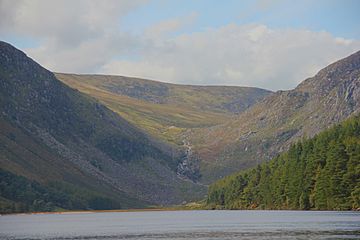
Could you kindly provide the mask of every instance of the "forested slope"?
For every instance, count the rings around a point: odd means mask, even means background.
[[[289,150],[268,162],[251,169],[227,177],[210,186],[207,203],[210,208],[242,209],[306,209],[329,210],[347,210],[360,208],[360,115],[347,120],[341,124],[323,132],[311,139],[303,140],[291,146]]]

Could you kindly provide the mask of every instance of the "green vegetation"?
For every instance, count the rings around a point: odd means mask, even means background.
[[[235,87],[185,86],[117,76],[53,74],[10,45],[0,41],[0,157],[1,175],[0,209],[4,212],[37,211],[51,211],[59,209],[96,209],[145,207],[151,205],[169,205],[204,198],[206,184],[242,169],[247,169],[287,148],[302,136],[312,136],[336,122],[343,120],[359,109],[359,100],[360,52],[321,71],[313,78],[308,79],[292,91],[279,91],[257,103],[271,92],[262,89]],[[292,146],[289,151],[258,167],[227,178],[211,186],[207,205],[213,208],[326,209],[346,209],[359,208],[359,119],[355,118],[310,140],[305,140]],[[197,209],[203,205],[189,204],[188,208]]]
[[[109,108],[123,117],[130,122],[154,136],[169,143],[177,145],[182,145],[181,136],[187,129],[208,127],[224,123],[236,114],[243,111],[270,93],[270,91],[255,88],[241,87],[177,85],[141,79],[118,76],[94,75],[81,75],[56,73],[55,76],[60,80],[71,87],[89,95],[97,99]]]
[[[268,162],[251,169],[227,177],[210,186],[206,205],[210,208],[241,209],[299,209],[306,210],[310,209],[323,210],[347,210],[360,208],[360,115],[349,119],[341,124],[323,132],[311,139],[303,140],[291,146],[289,150]]]
[[[81,209],[84,210],[112,209],[120,209],[121,207],[119,201],[110,198],[97,192],[94,192],[83,189],[70,184],[66,184],[62,182],[53,182],[47,186],[42,185],[35,181],[31,181],[21,176],[16,175],[4,170],[0,169],[0,213],[36,212],[43,211],[77,210]]]

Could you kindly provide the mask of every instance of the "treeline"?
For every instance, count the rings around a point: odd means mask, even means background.
[[[16,175],[7,171],[0,169],[0,213],[13,213],[28,212],[51,211],[72,210],[85,210],[108,209],[120,209],[121,207],[119,203],[115,200],[90,191],[84,190],[69,184],[53,182],[47,186],[42,185],[34,181],[31,181],[24,177]]]
[[[290,209],[307,210],[311,209],[318,210],[347,210],[360,208],[360,115],[349,119],[341,124],[323,132],[311,139],[301,141],[291,146],[289,150],[270,161],[253,168],[222,179],[210,186],[207,201],[207,207],[214,209]]]

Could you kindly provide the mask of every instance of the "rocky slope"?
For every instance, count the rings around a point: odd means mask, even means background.
[[[198,130],[192,132],[190,141],[194,148],[195,154],[200,161],[200,170],[203,182],[210,182],[239,170],[244,169],[271,158],[288,148],[291,143],[303,137],[312,137],[320,131],[360,111],[360,51],[352,55],[328,66],[320,71],[313,77],[305,80],[293,90],[287,91],[279,91],[267,97],[241,114],[234,120],[222,125]]]
[[[213,126],[224,123],[262,99],[272,92],[263,89],[244,87],[205,86],[178,85],[148,80],[119,76],[97,75],[81,75],[56,73],[55,76],[60,80],[72,87],[95,98],[115,112],[133,124],[142,129],[154,137],[170,144],[181,152],[180,160],[177,167],[177,175],[182,178],[196,182],[200,179],[199,162],[194,155],[191,154],[191,147],[188,143],[188,131],[195,128],[201,128]]]
[[[182,179],[177,176],[176,171],[180,156],[173,148],[166,144],[156,141],[121,117],[94,99],[70,88],[55,78],[54,74],[45,69],[29,58],[22,52],[4,42],[0,42],[0,165],[3,170],[22,176],[47,186],[55,182],[65,185],[69,184],[77,188],[97,192],[110,197],[124,207],[144,206],[146,204],[172,204],[202,196],[204,188]]]

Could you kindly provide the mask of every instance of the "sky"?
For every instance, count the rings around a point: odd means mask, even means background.
[[[48,69],[54,72],[107,74],[138,77],[180,84],[253,86],[273,90],[284,90],[293,88],[303,80],[316,74],[320,69],[333,62],[360,50],[360,0],[321,0],[311,1],[261,0],[225,1],[211,0],[65,0],[0,0],[0,40],[9,42]]]

